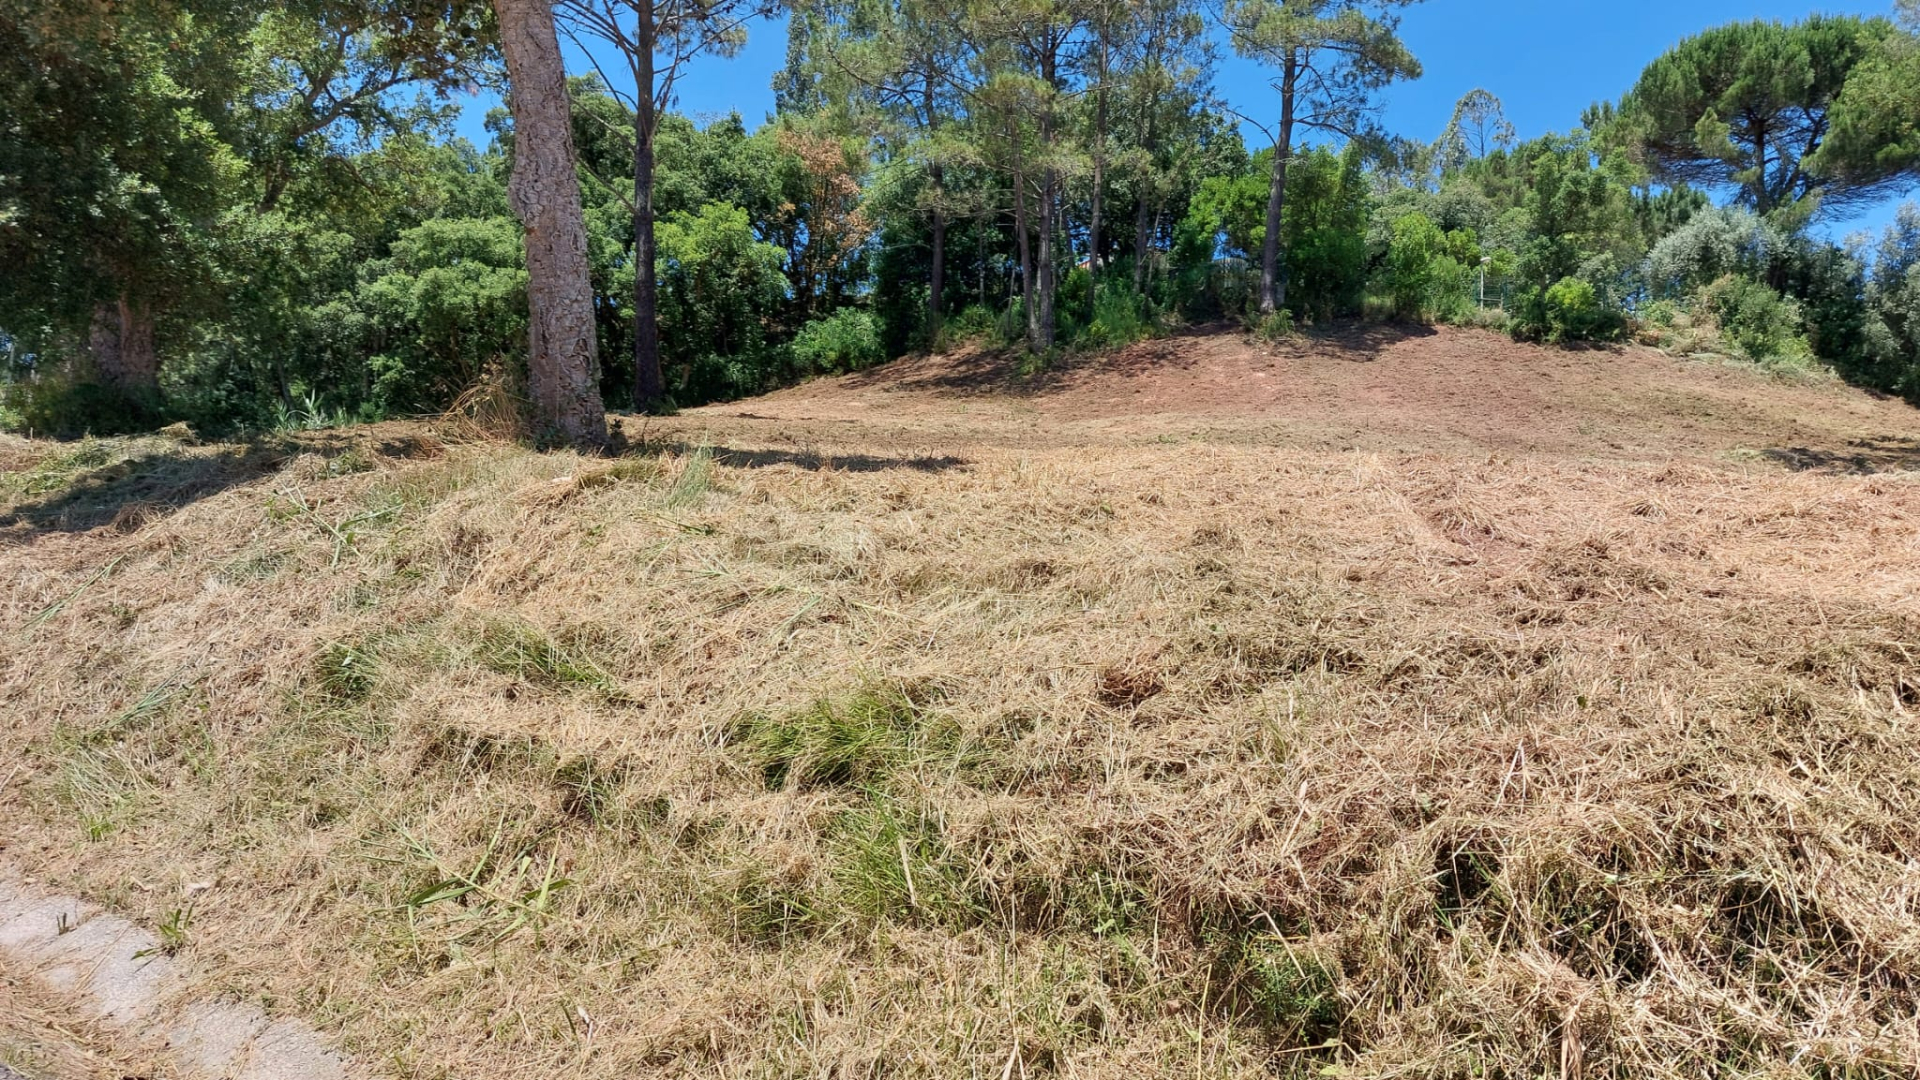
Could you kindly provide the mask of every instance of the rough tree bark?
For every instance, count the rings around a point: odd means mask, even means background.
[[[1089,228],[1090,312],[1098,308],[1099,277],[1103,255],[1101,232],[1105,175],[1106,141],[1108,121],[1108,89],[1109,67],[1108,26],[1103,12],[1097,40],[1098,57],[1091,202]]]
[[[1017,255],[1019,261],[1024,312],[1027,323],[1027,335],[1030,346],[1038,335],[1037,316],[1026,192],[1026,177],[1017,142],[1014,151],[1012,177]],[[1019,138],[1016,130],[1013,138]]]
[[[564,67],[550,4],[544,0],[493,0],[510,79],[515,141],[509,200],[524,229],[529,280],[529,380],[536,432],[586,450],[604,447],[607,435],[603,401],[599,392],[596,326],[583,212],[576,168]]]
[[[1055,299],[1057,284],[1054,263],[1054,232],[1057,226],[1057,173],[1052,160],[1053,143],[1052,101],[1041,106],[1038,130],[1039,144],[1048,156],[1042,171],[1037,259],[1036,309],[1030,321],[1030,349],[1037,352],[1051,351],[1055,339]],[[1057,54],[1051,47],[1042,58],[1042,78],[1049,89],[1057,85]]]
[[[159,394],[159,363],[155,346],[155,332],[153,314],[144,306],[123,297],[114,303],[104,304],[96,309],[89,339],[89,348],[97,377],[102,384],[129,396],[150,398]]]
[[[1260,310],[1263,315],[1271,315],[1285,306],[1287,293],[1287,275],[1281,251],[1281,227],[1295,123],[1299,62],[1298,53],[1290,50],[1284,62],[1280,89],[1282,113],[1276,144],[1263,241]]]
[[[929,176],[934,199],[931,222],[930,285],[928,309],[930,343],[936,343],[940,336],[943,320],[944,262],[947,223],[942,202],[944,195],[944,169],[936,159],[929,167]],[[924,92],[924,109],[930,131],[936,127],[935,78],[929,65]]]
[[[639,412],[654,412],[664,404],[666,395],[661,365],[657,306],[657,257],[654,202],[656,114],[654,95],[654,51],[656,32],[652,0],[637,3],[638,23],[633,63],[636,84],[634,236],[635,268],[634,409]]]

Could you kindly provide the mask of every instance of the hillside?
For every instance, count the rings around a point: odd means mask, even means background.
[[[208,994],[318,1024],[373,1073],[394,1077],[784,1076],[1907,1077],[1920,1054],[1920,786],[1911,733],[1920,699],[1920,411],[1843,387],[1633,349],[1557,352],[1474,332],[1349,329],[1267,349],[1225,332],[1167,339],[1022,378],[1005,356],[964,350],[624,427],[632,451],[604,461],[465,440],[449,425],[392,424],[226,447],[172,441],[0,442],[0,872],[86,896],[162,934]]]
[[[1138,445],[1173,438],[1311,450],[1523,454],[1559,459],[1650,461],[1692,456],[1730,462],[1766,457],[1791,466],[1873,471],[1920,465],[1920,435],[1912,408],[1827,381],[1784,382],[1758,377],[1751,367],[1673,359],[1650,347],[1563,350],[1524,345],[1486,331],[1351,325],[1265,347],[1218,328],[1135,345],[1116,353],[1067,362],[1062,369],[1023,378],[1017,355],[974,350],[902,361],[853,376],[817,381],[749,402],[691,410],[671,430],[830,446],[842,437],[1006,446]]]

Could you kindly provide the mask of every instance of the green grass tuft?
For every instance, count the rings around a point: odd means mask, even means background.
[[[883,782],[892,773],[909,765],[922,747],[926,725],[920,707],[896,688],[866,688],[841,701],[820,700],[800,711],[777,717],[751,713],[738,725],[738,736],[771,789],[870,786]]]

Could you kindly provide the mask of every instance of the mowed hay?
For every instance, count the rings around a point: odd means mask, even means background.
[[[607,462],[458,445],[432,460],[370,459],[357,471],[306,460],[123,530],[15,526],[0,557],[10,642],[0,668],[0,859],[181,935],[177,951],[216,989],[314,1020],[394,1076],[786,1076],[1912,1077],[1920,1055],[1919,481],[1725,470],[1179,446],[967,453],[909,467],[815,468],[803,455],[685,452]]]

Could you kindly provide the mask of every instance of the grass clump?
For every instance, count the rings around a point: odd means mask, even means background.
[[[583,689],[601,692],[611,697],[622,696],[617,681],[583,648],[563,643],[533,624],[513,617],[491,619],[482,629],[478,645],[478,660],[490,670],[548,690]]]
[[[1265,1033],[1287,1047],[1330,1048],[1337,1045],[1346,1012],[1337,992],[1337,979],[1318,957],[1278,936],[1251,935],[1235,940],[1222,955],[1227,977],[1246,1015]]]
[[[835,825],[828,843],[834,854],[832,874],[840,902],[849,911],[868,920],[951,926],[978,925],[990,913],[986,902],[975,889],[967,864],[953,849],[933,813],[925,807],[912,807],[892,798],[882,797],[844,815]]]
[[[687,456],[680,473],[664,497],[664,504],[667,509],[681,509],[699,502],[712,487],[713,450],[703,445]]]
[[[840,700],[822,699],[800,710],[780,716],[749,714],[738,725],[737,736],[770,789],[875,786],[909,764],[925,745],[926,719],[920,706],[897,688],[868,687]]]
[[[368,645],[337,640],[325,647],[315,663],[315,685],[320,695],[331,704],[346,705],[362,703],[371,697],[378,683],[379,665],[377,657]]]

